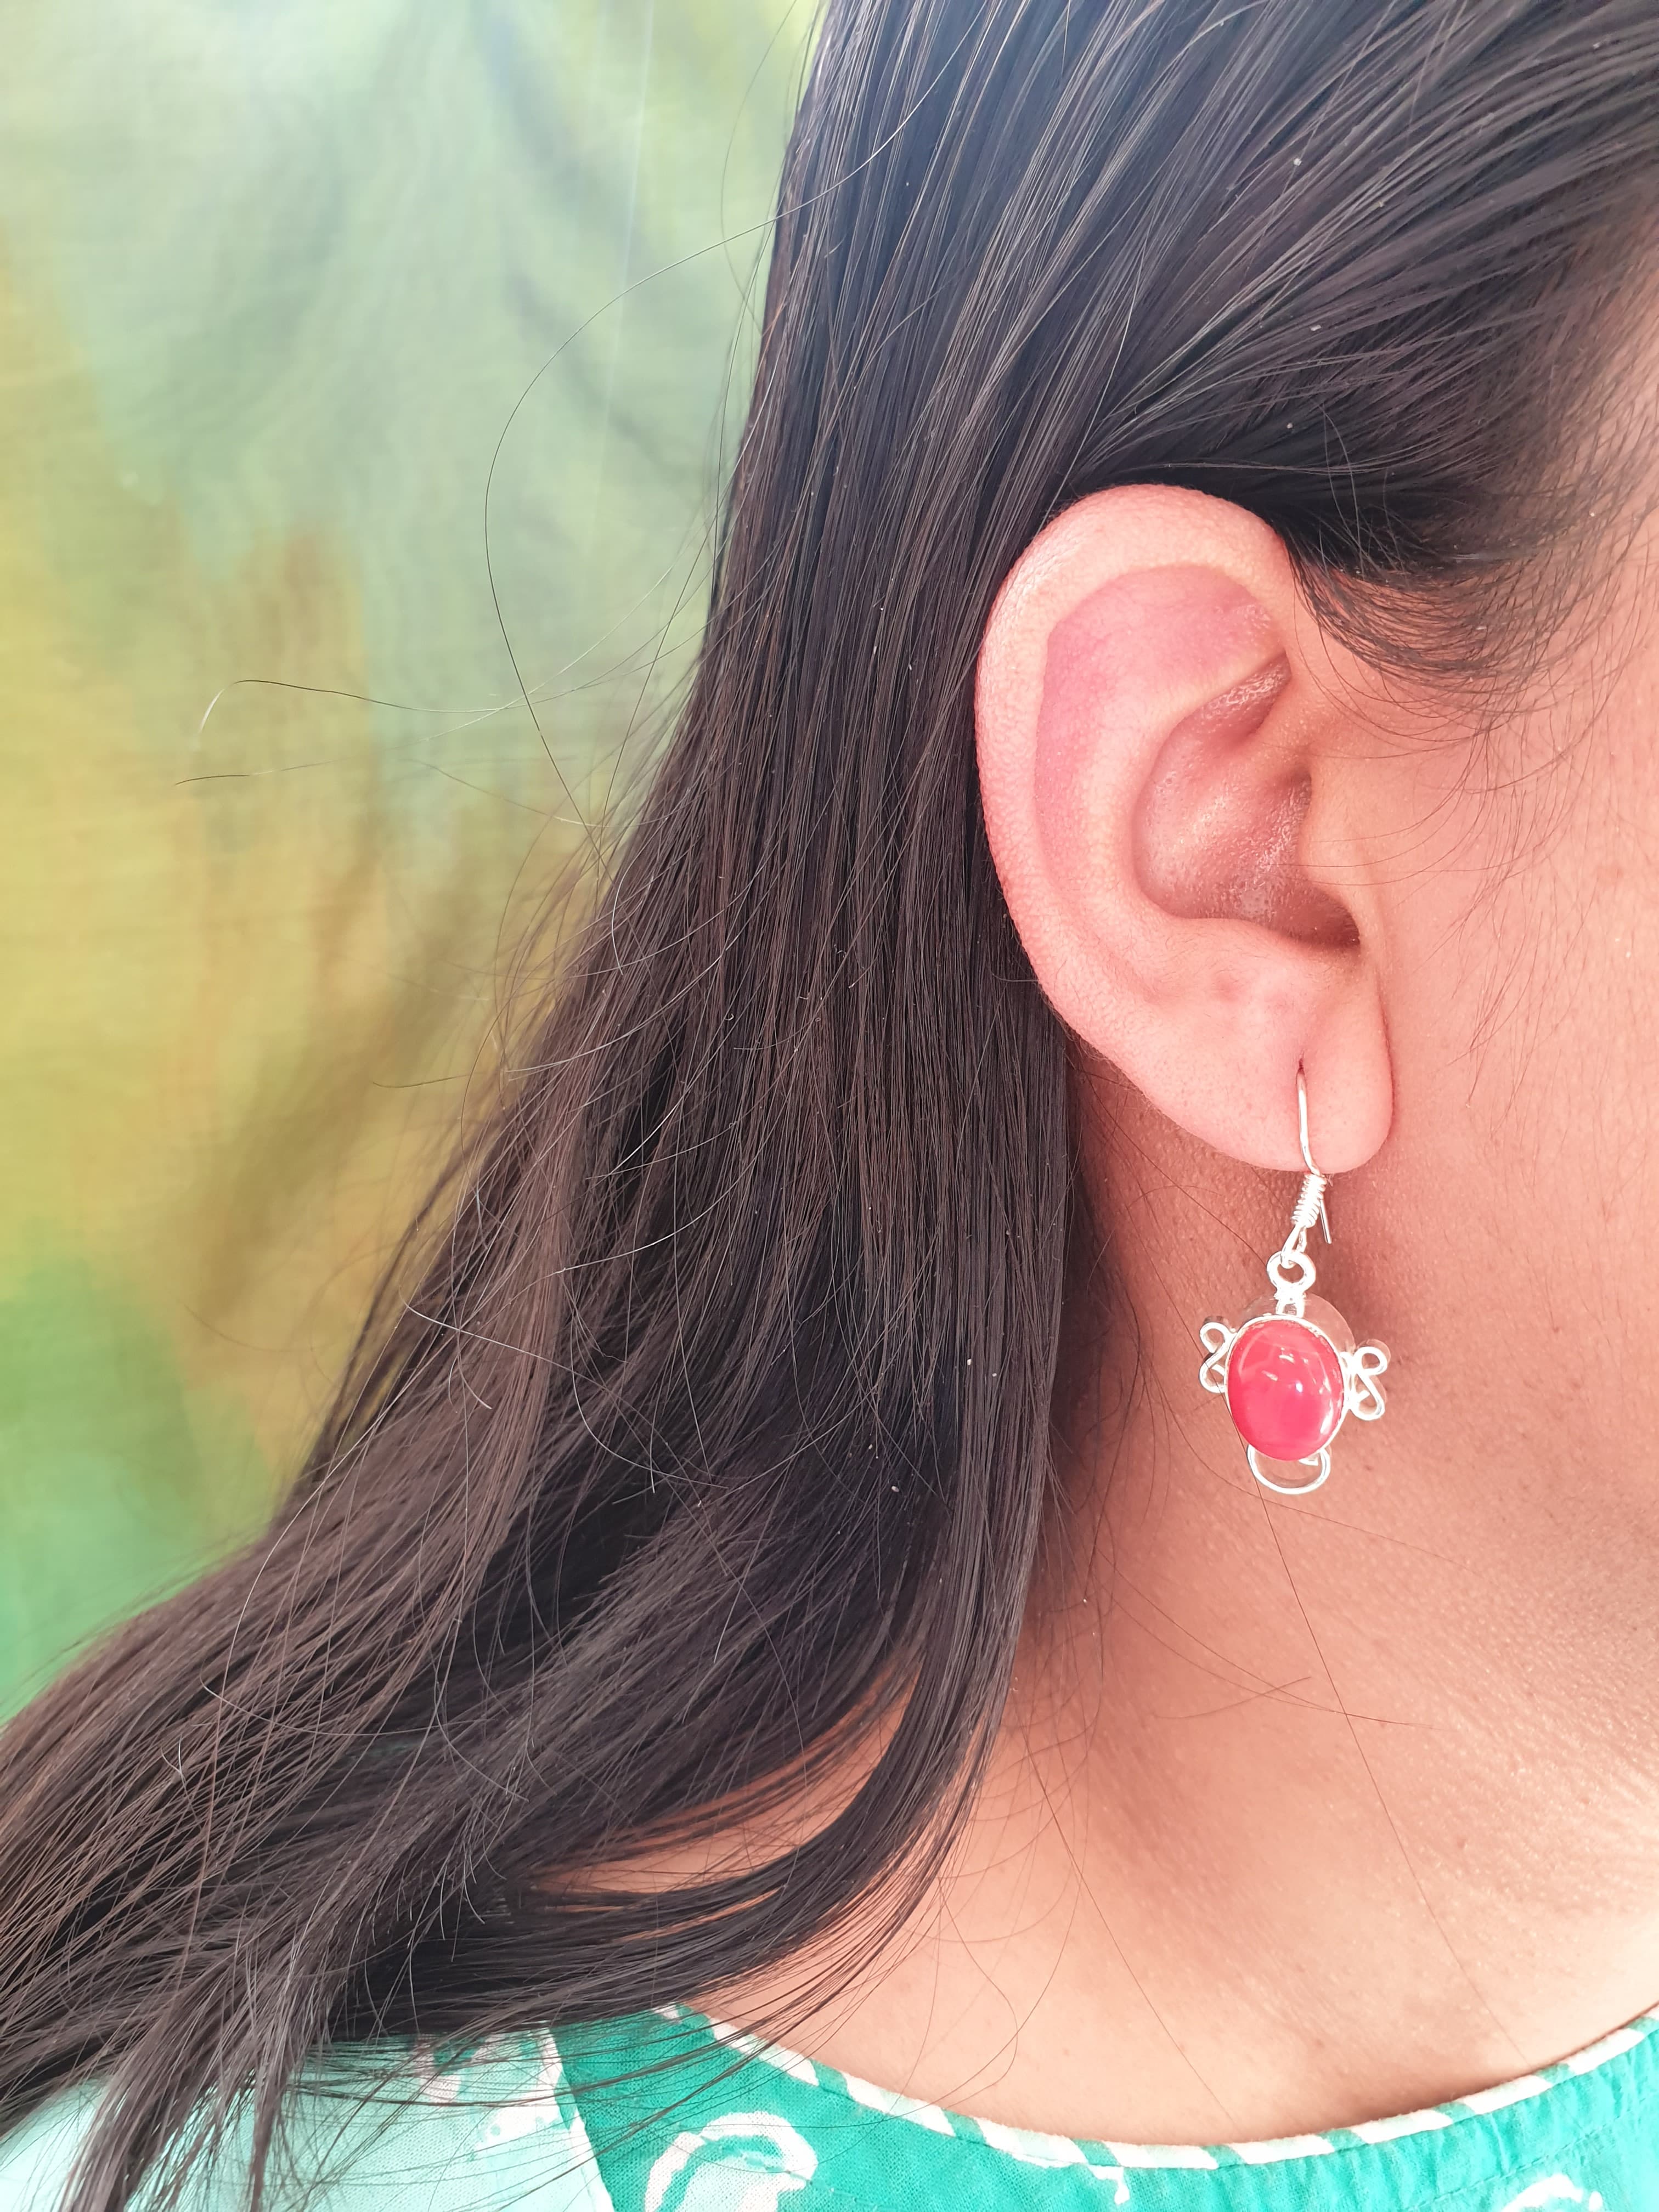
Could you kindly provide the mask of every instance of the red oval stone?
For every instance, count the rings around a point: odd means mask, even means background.
[[[1290,1462],[1313,1457],[1333,1437],[1345,1409],[1346,1383],[1335,1348],[1316,1330],[1293,1317],[1273,1316],[1247,1326],[1237,1337],[1229,1358],[1226,1389],[1227,1405],[1241,1437],[1267,1458]]]

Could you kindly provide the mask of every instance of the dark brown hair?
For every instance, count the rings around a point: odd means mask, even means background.
[[[997,586],[1031,536],[1068,501],[1131,479],[1194,485],[1243,504],[1279,532],[1322,608],[1384,650],[1469,652],[1472,578],[1489,640],[1571,511],[1560,457],[1592,443],[1603,337],[1648,234],[1659,174],[1659,10],[1640,0],[831,0],[787,165],[754,398],[734,470],[700,668],[657,777],[487,1139],[425,1218],[423,1279],[390,1294],[293,1499],[252,1549],[109,1638],[15,1722],[0,1747],[0,2121],[88,2076],[110,2086],[76,2184],[82,2212],[122,2204],[163,2148],[234,2103],[255,2112],[256,2173],[297,2066],[329,2043],[602,2016],[701,1991],[796,1951],[948,1828],[999,1718],[1050,1499],[1050,1418],[1070,1208],[1063,1038],[1022,959],[986,848],[975,781],[970,701],[977,641]],[[617,1868],[646,1836],[717,1829],[735,1799],[787,1793],[857,1738],[881,1748],[846,1809],[775,1863],[635,1893]]]

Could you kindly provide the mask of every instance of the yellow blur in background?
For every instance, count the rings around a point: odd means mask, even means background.
[[[0,737],[5,822],[0,940],[0,1707],[15,1705],[88,1634],[180,1580],[261,1522],[305,1449],[385,1261],[489,1064],[501,977],[527,916],[624,810],[662,737],[697,641],[714,500],[747,378],[778,167],[811,20],[787,0],[0,0]]]

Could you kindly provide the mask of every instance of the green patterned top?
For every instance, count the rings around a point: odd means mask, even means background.
[[[1659,2194],[1659,2014],[1644,2018],[1571,2058],[1492,2090],[1398,2118],[1280,2141],[1198,2148],[1075,2141],[970,2119],[874,2086],[672,2006],[609,2026],[516,2037],[462,2052],[418,2047],[347,2060],[297,2100],[294,2125],[265,2199],[273,2208],[304,2203],[319,2212],[911,2212],[943,2204],[961,2212],[1423,2212],[1432,2206],[1462,2212],[1654,2212]],[[0,2147],[0,2212],[47,2212],[55,2203],[91,2102],[88,2095],[46,2108]],[[189,2212],[234,2212],[241,2179],[230,2154],[187,2193]]]

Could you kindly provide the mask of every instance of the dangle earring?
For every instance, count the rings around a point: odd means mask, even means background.
[[[1346,1414],[1365,1422],[1381,1419],[1386,1407],[1377,1379],[1389,1366],[1389,1350],[1377,1343],[1357,1346],[1346,1322],[1326,1300],[1310,1295],[1316,1273],[1306,1242],[1316,1222],[1331,1242],[1324,1196],[1328,1179],[1317,1169],[1310,1149],[1306,1079],[1299,1064],[1297,1078],[1300,1144],[1306,1170],[1285,1241],[1265,1267],[1274,1295],[1251,1307],[1236,1327],[1212,1317],[1199,1330],[1206,1355],[1198,1376],[1205,1391],[1224,1397],[1254,1478],[1267,1489],[1291,1497],[1318,1490],[1330,1473],[1330,1444]],[[1292,1483],[1274,1479],[1297,1466],[1316,1469],[1311,1479]]]

